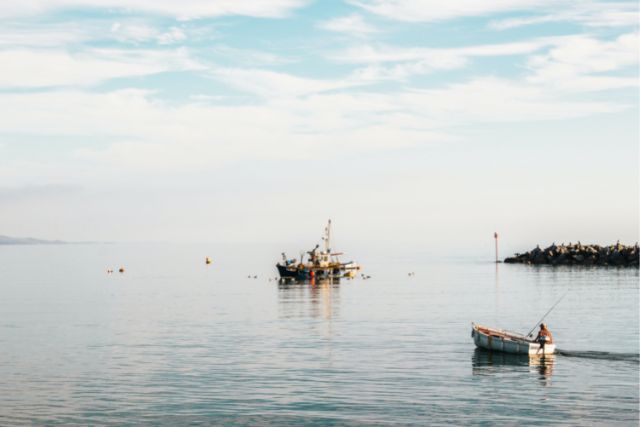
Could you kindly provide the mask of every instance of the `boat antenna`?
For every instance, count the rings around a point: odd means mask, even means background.
[[[526,336],[528,337],[531,336],[536,327],[543,322],[543,321],[546,317],[560,302],[568,293],[568,290],[545,314],[534,326],[529,332]]]

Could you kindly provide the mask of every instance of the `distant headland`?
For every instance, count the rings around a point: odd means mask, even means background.
[[[30,245],[53,244],[66,244],[69,243],[64,241],[58,240],[46,240],[31,238],[18,238],[0,235],[0,245]]]
[[[557,246],[555,243],[543,250],[538,246],[532,250],[523,254],[516,253],[513,257],[508,257],[503,261],[506,263],[562,265],[604,266],[639,267],[639,258],[640,254],[638,243],[632,246],[629,246],[618,243],[607,246],[603,246],[592,244],[584,245],[579,242],[575,244],[568,243],[568,245],[562,244]]]

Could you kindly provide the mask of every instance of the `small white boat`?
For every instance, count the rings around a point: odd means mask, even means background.
[[[472,337],[476,346],[484,349],[516,354],[527,354],[531,356],[542,356],[554,354],[556,349],[555,344],[545,344],[543,349],[540,344],[530,339],[523,335],[499,329],[492,328],[472,323]]]

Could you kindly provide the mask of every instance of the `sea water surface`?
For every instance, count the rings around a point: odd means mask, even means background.
[[[179,425],[496,425],[639,425],[639,270],[615,268],[557,268],[494,264],[485,258],[440,257],[430,254],[364,254],[357,258],[371,277],[331,283],[284,284],[274,280],[279,248],[231,247],[167,244],[96,245],[0,246],[0,425],[41,424],[107,425],[112,424]],[[561,353],[544,361],[476,350],[470,337],[471,321],[526,333],[557,300],[566,295],[547,320]],[[205,265],[204,256],[213,257],[213,265]],[[116,273],[121,264],[127,271]]]

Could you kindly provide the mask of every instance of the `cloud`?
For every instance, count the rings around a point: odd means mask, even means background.
[[[553,39],[539,39],[537,40],[498,44],[481,45],[455,48],[424,48],[381,45],[377,46],[365,45],[352,47],[337,53],[332,54],[329,59],[339,62],[359,64],[372,64],[367,67],[355,70],[352,78],[370,82],[378,80],[402,80],[414,75],[420,75],[439,70],[448,70],[460,68],[467,66],[470,58],[477,57],[503,56],[520,55],[532,53],[552,44]],[[383,65],[388,63],[396,63],[392,65]]]
[[[639,60],[638,53],[640,49],[640,35],[637,33],[623,34],[612,41],[603,41],[587,36],[576,36],[563,38],[551,49],[546,53],[533,56],[529,59],[528,64],[531,74],[528,78],[529,82],[539,84],[552,85],[563,90],[599,90],[638,86],[637,67]],[[603,73],[616,72],[633,67],[634,74],[629,76],[609,75]]]
[[[159,35],[157,39],[159,44],[164,44],[162,45],[177,43],[186,40],[187,36],[183,30],[177,27],[171,27],[168,31]]]
[[[527,17],[511,17],[503,19],[495,19],[489,24],[490,28],[498,30],[551,22],[573,22],[594,27],[637,27],[638,11],[637,2],[580,1],[564,0],[490,0],[486,1],[464,0],[445,2],[434,0],[349,0],[350,3],[372,13],[390,19],[409,22],[429,22],[476,16],[484,16],[507,13],[527,12]]]
[[[37,47],[46,47],[50,48],[55,47],[69,46],[85,42],[93,38],[91,31],[78,25],[70,23],[62,24],[41,24],[37,26],[13,25],[6,23],[0,28],[0,48]]]
[[[409,62],[390,66],[372,65],[362,68],[356,69],[352,74],[352,78],[356,81],[373,83],[386,80],[395,81],[401,81],[415,75],[422,75],[436,71],[450,70],[464,67],[468,63],[464,58],[456,57],[441,57],[428,60]]]
[[[214,68],[210,71],[212,76],[239,90],[263,97],[273,98],[302,96],[317,93],[347,88],[360,83],[361,82],[344,79],[324,80],[296,76],[288,73],[278,72],[262,69],[226,68]]]
[[[350,81],[363,83],[383,80],[402,81],[412,76],[467,67],[471,58],[522,55],[532,55],[523,59],[524,69],[528,71],[527,82],[540,85],[553,85],[555,90],[571,90],[582,91],[610,89],[637,86],[638,82],[635,76],[606,75],[602,73],[623,71],[637,65],[640,48],[640,39],[637,32],[622,35],[611,41],[605,41],[586,35],[563,36],[540,38],[519,42],[470,46],[454,48],[425,48],[379,45],[375,46],[367,45],[355,46],[333,54],[328,58],[334,61],[355,64],[369,64],[365,67],[357,69],[353,72]]]
[[[636,3],[608,2],[606,3],[592,2],[578,2],[565,9],[557,9],[546,11],[546,13],[528,17],[522,17],[502,19],[493,21],[489,24],[490,28],[498,30],[505,30],[525,26],[541,24],[553,22],[573,22],[592,27],[633,27],[637,26],[638,20],[638,9]]]
[[[450,126],[483,123],[518,122],[565,119],[620,111],[630,106],[612,102],[575,100],[536,85],[524,84],[523,82],[491,77],[481,77],[467,82],[450,85],[444,88],[424,90],[406,94],[402,99],[415,111],[424,111],[425,115],[443,126]]]
[[[201,65],[192,59],[186,49],[167,50],[111,49],[90,49],[73,54],[62,50],[13,49],[0,51],[0,62],[4,65],[0,75],[0,88],[27,88],[72,85],[86,86],[98,83],[109,79],[132,76],[140,76],[169,71],[179,71],[201,69]]]
[[[306,5],[309,0],[185,0],[181,1],[163,0],[137,0],[133,2],[128,0],[111,0],[107,2],[100,0],[10,0],[3,2],[0,6],[0,17],[9,17],[42,14],[58,10],[71,9],[90,9],[121,10],[141,12],[176,17],[186,19],[190,18],[213,17],[228,15],[240,15],[257,17],[272,18],[284,17],[293,11]]]
[[[12,94],[0,94],[0,114],[4,134],[40,136],[85,136],[98,135],[111,141],[110,148],[96,148],[89,144],[79,151],[85,158],[106,158],[115,163],[157,169],[188,164],[204,167],[231,159],[250,158],[296,158],[329,153],[335,148],[343,151],[353,149],[377,149],[452,137],[447,128],[452,126],[485,123],[559,119],[618,111],[626,106],[615,103],[572,101],[534,85],[488,77],[436,89],[422,90],[406,90],[394,93],[322,93],[278,98],[251,105],[226,105],[208,104],[203,100],[180,105],[169,105],[153,100],[150,92],[133,89],[93,94],[74,91]]]
[[[268,66],[281,65],[293,63],[298,61],[297,59],[283,56],[267,51],[262,50],[242,48],[242,49],[224,45],[218,44],[212,48],[212,51],[220,61],[232,62],[246,66],[252,67],[259,66]]]
[[[24,24],[6,24],[0,30],[0,49],[35,48],[56,48],[68,50],[96,42],[102,43],[115,41],[128,44],[157,43],[161,45],[167,45],[185,41],[188,37],[183,28],[177,26],[173,26],[163,29],[148,23],[148,20],[136,19],[119,20],[115,22],[109,19],[92,19],[77,22]]]
[[[153,26],[147,24],[135,22],[116,22],[112,24],[110,31],[111,35],[117,40],[121,42],[138,43],[154,41],[162,45],[167,45],[186,40],[187,36],[181,28],[173,26],[164,32]]]
[[[449,63],[464,64],[467,58],[472,57],[503,56],[520,55],[534,52],[554,43],[554,39],[536,39],[528,41],[497,44],[480,45],[454,48],[430,48],[381,45],[376,46],[366,45],[352,47],[328,56],[335,61],[349,63],[374,63],[420,61],[432,61],[436,64],[442,63],[445,68],[450,68]]]
[[[151,99],[151,93],[138,90],[124,90],[108,93],[89,93],[66,91],[18,94],[0,94],[0,114],[2,118],[3,140],[12,145],[10,134],[34,140],[73,140],[79,142],[64,152],[56,150],[56,160],[47,161],[47,167],[40,167],[38,160],[12,161],[12,165],[20,165],[19,169],[7,170],[0,166],[0,176],[4,175],[7,183],[28,183],[36,177],[44,177],[45,182],[118,181],[126,176],[151,173],[163,175],[179,172],[206,171],[234,161],[251,161],[257,159],[324,159],[356,152],[367,152],[415,145],[450,138],[441,131],[426,129],[422,123],[405,119],[389,110],[393,105],[392,98],[385,98],[373,105],[376,97],[343,95],[327,97],[320,95],[276,101],[263,105],[219,105],[200,102],[178,105],[168,105]],[[95,135],[100,135],[100,144],[94,143]]]
[[[358,37],[363,37],[378,33],[379,30],[366,22],[362,16],[358,14],[354,14],[346,16],[340,17],[319,23],[317,27],[328,31],[339,32]]]
[[[443,1],[433,0],[349,0],[350,3],[372,13],[391,19],[410,22],[423,22],[436,21],[471,16],[485,15],[496,13],[534,8],[546,5],[558,4],[558,1],[540,0],[488,0],[484,1],[470,0]]]
[[[136,43],[145,42],[155,39],[159,36],[159,31],[154,27],[144,23],[134,22],[114,22],[111,26],[110,33],[113,38],[121,42],[132,42]]]

